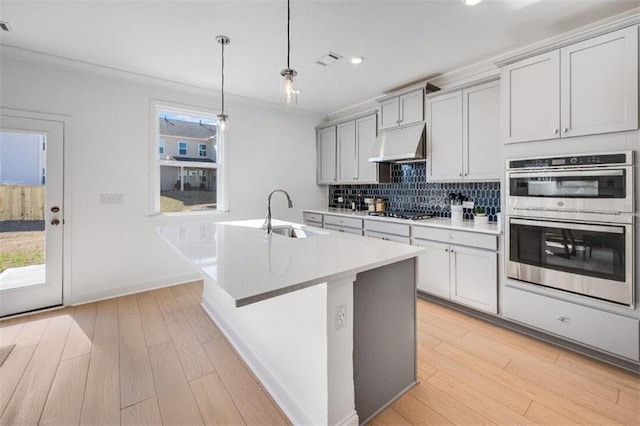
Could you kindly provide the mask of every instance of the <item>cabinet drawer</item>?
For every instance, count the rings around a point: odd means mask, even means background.
[[[314,222],[322,224],[323,222],[323,216],[322,214],[307,212],[303,212],[303,219],[305,223],[310,222]]]
[[[532,293],[509,287],[505,287],[503,297],[503,312],[505,317],[572,340],[637,361],[640,359],[640,351],[639,320],[622,316]]]
[[[363,219],[351,218],[340,216],[324,215],[324,223],[326,224],[339,226],[343,227],[358,228],[362,230]]]
[[[472,232],[458,231],[440,228],[417,226],[413,226],[412,234],[414,238],[430,240],[475,247],[491,250],[497,250],[497,236]]]
[[[395,223],[385,222],[373,220],[365,220],[365,230],[379,232],[401,236],[408,237],[410,236],[410,225],[406,224]]]
[[[365,232],[365,236],[384,240],[397,242],[406,244],[410,244],[410,238],[397,235],[382,233],[374,231],[366,230]]]
[[[337,225],[325,224],[324,228],[327,229],[336,231],[341,232],[353,234],[362,236],[362,229],[345,227]]]

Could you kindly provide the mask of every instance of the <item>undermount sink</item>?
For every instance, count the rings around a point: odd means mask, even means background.
[[[272,233],[279,234],[287,237],[294,238],[307,238],[319,236],[328,235],[327,231],[325,232],[299,228],[291,226],[277,226],[272,228]]]

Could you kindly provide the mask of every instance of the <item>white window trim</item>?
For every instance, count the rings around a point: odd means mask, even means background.
[[[165,140],[163,139],[159,139],[159,149],[158,151],[159,155],[165,153]]]
[[[149,173],[150,215],[165,215],[169,216],[182,215],[195,215],[225,213],[229,211],[228,196],[228,160],[227,151],[228,129],[217,134],[216,148],[217,152],[216,163],[180,162],[184,167],[191,166],[201,168],[216,168],[217,194],[217,207],[215,211],[199,211],[175,213],[160,213],[160,165],[168,160],[159,160],[158,155],[159,127],[157,123],[158,112],[163,111],[178,114],[193,115],[215,119],[220,112],[209,108],[179,104],[150,98],[150,118],[149,122],[150,130],[149,157]],[[176,161],[168,161],[172,166],[176,165]]]

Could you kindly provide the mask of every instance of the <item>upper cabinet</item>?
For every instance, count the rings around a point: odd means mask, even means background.
[[[428,163],[428,181],[498,180],[500,176],[500,134],[499,130],[500,108],[500,85],[498,81],[492,81],[481,85],[427,98]]]
[[[379,130],[383,130],[391,128],[419,122],[424,120],[424,91],[421,89],[385,100],[380,103],[379,116]]]
[[[317,135],[317,184],[335,184],[337,180],[336,166],[337,164],[337,137],[336,126],[332,126],[318,130]]]
[[[386,183],[390,182],[390,168],[388,164],[371,163],[368,161],[377,136],[377,117],[375,113],[367,116],[322,129],[318,130],[318,159],[317,184],[353,184]]]
[[[505,143],[511,143],[631,130],[638,129],[638,26],[633,26],[596,37],[502,67],[502,94],[503,116],[502,136]]]

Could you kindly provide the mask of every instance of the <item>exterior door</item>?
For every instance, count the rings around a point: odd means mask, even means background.
[[[62,304],[63,211],[63,122],[15,117],[0,114],[0,317]]]

